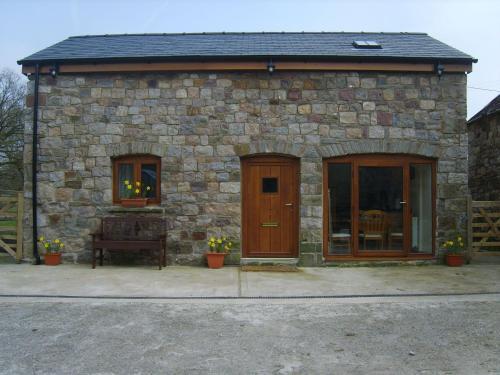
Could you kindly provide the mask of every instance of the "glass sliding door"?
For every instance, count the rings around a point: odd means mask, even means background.
[[[351,164],[347,163],[339,163],[328,165],[328,196],[329,218],[328,241],[329,242],[328,253],[332,255],[348,255],[352,253],[351,202]]]
[[[329,159],[324,161],[324,207],[325,211],[324,224],[324,256],[328,259],[366,257],[426,257],[434,255],[435,237],[435,160],[405,155],[378,155],[356,155]]]
[[[433,219],[432,188],[432,166],[429,164],[410,164],[411,214],[411,252],[423,254],[428,253],[432,253],[432,235]]]
[[[405,202],[403,196],[403,166],[382,167],[366,166],[359,165],[358,170],[359,175],[358,220],[358,245],[359,252],[382,252],[387,251],[404,252],[404,206]]]

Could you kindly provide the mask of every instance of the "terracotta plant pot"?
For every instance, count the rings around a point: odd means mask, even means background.
[[[464,255],[460,254],[446,254],[445,259],[447,265],[451,267],[459,267],[463,265],[464,263]]]
[[[124,207],[130,207],[141,208],[146,206],[147,202],[147,198],[124,198],[122,199],[121,200],[121,205]]]
[[[214,269],[218,269],[223,267],[224,262],[224,258],[226,254],[226,253],[207,252],[206,254],[208,266],[208,268]]]
[[[45,265],[55,266],[61,264],[61,253],[46,253],[44,257],[44,261]]]

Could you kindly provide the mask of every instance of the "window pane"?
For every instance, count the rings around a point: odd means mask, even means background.
[[[329,164],[328,169],[328,180],[329,234],[329,254],[334,255],[342,255],[351,254],[352,249],[351,224],[351,164]]]
[[[411,210],[412,214],[411,225],[411,232],[412,236],[411,245],[411,251],[419,253],[432,253],[432,169],[430,164],[415,164],[410,166]]]
[[[268,177],[270,178],[263,178],[262,181],[262,192],[265,193],[277,193],[278,191],[278,178],[272,177]]]
[[[156,164],[141,164],[141,183],[144,190],[142,191],[144,192],[143,196],[149,198],[156,198],[156,189],[157,173],[156,168],[157,170]],[[149,186],[149,191],[148,189]]]
[[[402,251],[403,245],[403,168],[399,167],[359,167],[359,249],[362,251],[370,251],[387,250]]]
[[[130,194],[130,190],[128,190],[126,184],[125,186],[125,181],[129,181],[130,184],[133,184],[133,164],[119,164],[119,176],[118,180],[119,184],[119,197],[122,198],[127,198],[131,196]]]

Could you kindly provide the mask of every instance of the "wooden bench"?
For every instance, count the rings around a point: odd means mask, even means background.
[[[165,224],[163,219],[134,216],[128,216],[124,217],[107,217],[102,219],[101,228],[101,232],[92,234],[92,268],[96,268],[96,257],[98,249],[99,251],[99,264],[103,266],[103,252],[105,249],[109,250],[120,251],[149,250],[152,257],[156,251],[159,269],[166,266],[166,241]]]

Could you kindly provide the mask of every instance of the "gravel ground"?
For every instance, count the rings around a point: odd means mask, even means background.
[[[5,298],[0,301],[0,373],[5,374],[183,374],[468,374],[500,374],[500,297],[492,294],[479,300],[447,297],[427,298],[420,297],[370,301],[361,299],[350,302],[334,300],[284,300],[190,301],[76,300],[56,301],[40,299]]]

